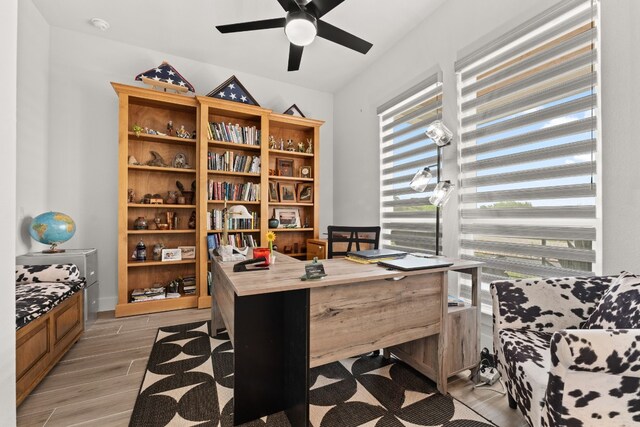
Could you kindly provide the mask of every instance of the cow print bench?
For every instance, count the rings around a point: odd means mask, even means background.
[[[21,403],[79,338],[84,329],[83,300],[83,290],[86,280],[80,277],[78,267],[72,264],[53,264],[51,265],[17,265],[16,270],[16,383],[17,405]]]

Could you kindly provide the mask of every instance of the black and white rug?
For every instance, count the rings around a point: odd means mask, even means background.
[[[481,427],[494,425],[451,396],[439,394],[433,383],[402,362],[369,355],[351,358],[312,369],[310,381],[310,420],[313,427],[409,427],[420,426]],[[209,336],[210,321],[160,328],[153,346],[146,371],[130,422],[130,426],[213,426],[228,427],[233,425],[233,348],[226,333],[220,333],[214,339]],[[245,426],[290,426],[285,415],[280,413],[246,424]]]

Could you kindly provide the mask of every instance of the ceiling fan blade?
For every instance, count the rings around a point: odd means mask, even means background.
[[[372,44],[358,37],[336,27],[323,21],[319,20],[317,22],[318,36],[364,54],[366,54],[372,46]]]
[[[248,22],[233,24],[215,26],[222,33],[229,33],[259,30],[277,28],[282,28],[285,26],[286,20],[285,18],[276,18],[272,19]]]
[[[295,71],[299,70],[303,51],[304,47],[295,45],[292,43],[290,43],[290,47],[288,65],[288,71]]]
[[[289,12],[291,11],[295,11],[300,9],[300,5],[298,4],[296,0],[277,0],[285,11]]]
[[[332,10],[343,2],[345,0],[313,0],[305,6],[308,9],[314,9],[317,19],[323,16]]]

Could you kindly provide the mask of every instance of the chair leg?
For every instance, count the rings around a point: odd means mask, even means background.
[[[514,398],[513,398],[509,392],[507,392],[508,402],[510,408],[513,409],[517,409],[517,403]]]

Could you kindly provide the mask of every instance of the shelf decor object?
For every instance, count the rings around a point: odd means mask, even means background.
[[[241,103],[249,105],[259,106],[258,102],[255,99],[240,82],[234,74],[233,76],[207,94],[208,97],[212,97],[229,101]]]
[[[165,92],[167,89],[176,91],[178,93],[184,93],[189,91],[195,93],[194,87],[173,67],[169,63],[163,62],[162,64],[155,68],[150,69],[142,73],[138,74],[135,78],[136,81],[140,81],[155,88],[164,89]]]
[[[241,205],[253,217],[244,224],[227,224],[227,239],[237,247],[266,245],[270,218],[274,217],[275,209],[288,208],[298,210],[299,228],[279,229],[278,243],[283,247],[300,248],[291,255],[301,259],[306,257],[306,240],[319,237],[320,129],[323,121],[277,113],[248,103],[232,102],[227,98],[200,96],[192,97],[122,84],[111,83],[118,95],[119,129],[118,161],[119,169],[118,196],[118,301],[115,312],[118,317],[189,308],[207,308],[212,304],[208,284],[209,252],[224,243],[222,213],[225,203],[232,213]],[[194,292],[180,292],[178,297],[131,302],[133,289],[167,286],[179,277],[194,277]],[[142,238],[147,248],[195,248],[195,258],[187,257],[183,251],[181,261],[154,260],[150,255],[145,262],[132,260],[131,255]],[[311,201],[300,203],[295,200],[282,204],[276,196],[279,183],[289,184],[293,190],[300,184],[309,184]],[[276,158],[288,159],[295,176],[302,166],[314,172],[310,178],[269,176],[269,169],[276,170]],[[310,147],[309,152],[270,150],[268,140],[269,136]],[[176,158],[187,160],[189,168],[148,166],[144,164],[153,158],[152,150],[169,163]],[[210,124],[216,125],[219,132],[235,130],[235,137],[221,139],[221,134],[215,135]],[[196,138],[182,138],[174,135],[181,128],[195,131]],[[148,229],[134,229],[134,222],[139,216],[148,219]],[[193,197],[181,190],[185,205],[176,189],[179,180],[185,190],[194,190]],[[168,211],[177,219],[172,228],[164,217]],[[211,167],[214,159],[224,161],[229,167]],[[275,199],[269,197],[270,187],[276,195]],[[134,158],[136,164],[129,164],[129,158]]]
[[[290,115],[298,117],[306,117],[297,106],[298,105],[294,104],[288,108],[283,114]]]
[[[437,163],[426,167],[418,171],[410,183],[410,188],[417,192],[424,192],[427,188],[433,177],[431,172],[431,168],[437,166],[437,183],[432,194],[429,199],[429,202],[436,207],[435,250],[435,254],[439,256],[440,240],[440,209],[448,200],[456,186],[448,180],[441,181],[440,176],[442,157],[442,147],[450,144],[453,138],[453,134],[441,120],[436,120],[429,125],[426,129],[425,134],[428,138],[432,139],[437,146]]]

